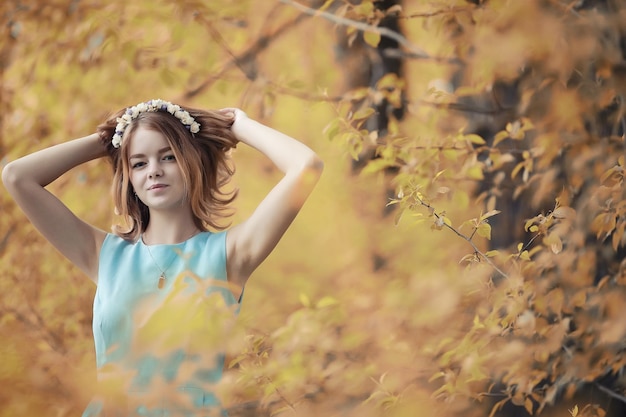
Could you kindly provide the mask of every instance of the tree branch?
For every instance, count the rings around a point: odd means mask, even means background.
[[[425,51],[412,43],[406,38],[397,32],[384,27],[380,27],[341,17],[325,11],[313,9],[291,0],[278,0],[282,3],[289,5],[310,16],[319,16],[340,25],[353,27],[364,32],[371,32],[380,34],[380,35],[394,40],[411,52],[413,57],[423,59],[442,61],[449,61],[453,60],[449,58],[433,57]]]
[[[245,69],[245,64],[262,51],[268,48],[271,42],[301,22],[307,16],[301,15],[296,18],[287,22],[277,29],[272,33],[260,36],[250,47],[238,55],[234,55],[228,48],[227,51],[232,57],[218,72],[209,76],[195,88],[187,91],[183,95],[185,100],[189,100],[205,91],[216,81],[222,78],[225,73],[235,66],[241,68],[248,78],[248,74]],[[205,21],[201,19],[201,22],[205,24],[211,35],[215,37],[215,30]],[[225,44],[220,42],[223,48]]]
[[[66,351],[60,338],[48,328],[39,314],[31,308],[31,311],[35,317],[36,322],[34,322],[26,317],[26,316],[16,309],[9,307],[0,308],[0,318],[6,315],[13,315],[16,319],[32,329],[41,333],[45,342],[49,345],[51,349],[60,354],[64,355]]]
[[[403,50],[399,48],[386,48],[382,51],[382,55],[388,58],[401,59],[424,59],[420,54]],[[461,60],[457,58],[445,57],[431,57],[431,59],[437,62],[440,62],[452,64],[462,64]]]
[[[415,101],[406,101],[402,104],[406,106],[415,105],[424,105],[448,110],[479,114],[496,115],[504,111],[504,109],[498,108],[492,108],[492,109],[468,105],[463,103],[456,102],[440,103],[420,99]],[[286,95],[310,101],[314,101],[337,102],[345,100],[350,101],[355,101],[362,100],[362,98],[356,99],[351,99],[349,94],[343,95],[311,94],[281,85],[270,80],[265,80],[266,83],[272,86],[276,92]]]
[[[505,110],[496,108],[490,109],[471,106],[461,103],[455,102],[445,103],[441,103],[424,100],[420,100],[419,103],[425,105],[431,106],[436,108],[440,108],[458,111],[465,112],[475,113],[480,114],[495,115]]]

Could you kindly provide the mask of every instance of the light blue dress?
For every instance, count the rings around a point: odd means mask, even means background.
[[[100,254],[98,280],[93,309],[93,329],[99,385],[105,386],[104,392],[92,401],[84,412],[82,417],[119,417],[142,416],[159,417],[221,415],[219,403],[209,388],[221,379],[225,359],[210,336],[223,333],[215,332],[216,328],[223,329],[223,323],[236,316],[239,306],[227,284],[226,267],[226,233],[202,232],[182,243],[145,246],[141,238],[135,244],[112,234],[106,235]],[[167,275],[162,289],[158,288],[159,277],[164,269]],[[168,390],[173,394],[169,399]]]

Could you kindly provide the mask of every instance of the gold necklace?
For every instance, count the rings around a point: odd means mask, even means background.
[[[173,263],[176,258],[176,255],[170,262],[165,269],[161,268],[152,254],[149,246],[143,242],[143,235],[141,238],[144,245],[147,249],[150,257],[157,268],[161,273],[158,280],[157,289],[163,289],[166,279],[167,279],[166,272]],[[200,232],[197,228],[190,236],[186,238],[183,242],[188,240]]]

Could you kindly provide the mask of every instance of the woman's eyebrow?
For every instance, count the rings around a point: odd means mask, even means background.
[[[157,153],[161,154],[167,152],[171,150],[171,147],[169,146],[163,148],[158,150]],[[145,156],[145,154],[139,153],[138,154],[134,154],[130,156],[129,155],[129,159],[146,157]]]

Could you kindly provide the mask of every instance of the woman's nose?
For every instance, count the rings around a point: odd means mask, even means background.
[[[149,174],[148,172],[149,178],[154,178],[162,176],[162,170],[157,164],[153,164],[150,169]]]

